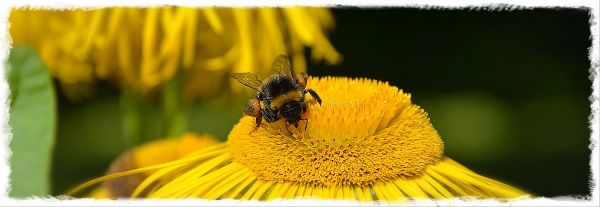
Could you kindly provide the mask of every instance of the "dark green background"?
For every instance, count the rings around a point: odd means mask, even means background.
[[[589,78],[588,48],[591,44],[587,9],[532,9],[517,11],[430,10],[408,9],[363,9],[339,8],[333,10],[338,27],[330,35],[331,42],[344,55],[344,61],[338,66],[328,66],[318,63],[309,64],[309,74],[320,76],[330,75],[335,76],[366,77],[387,81],[413,95],[413,101],[427,110],[434,125],[445,141],[446,155],[481,174],[501,180],[540,196],[589,195],[589,139],[588,118],[590,111],[591,82]],[[81,181],[101,175],[112,159],[129,146],[122,134],[121,116],[123,112],[119,104],[119,91],[101,82],[94,100],[71,104],[59,93],[58,133],[53,162],[53,194],[59,194]],[[235,100],[214,100],[191,106],[186,111],[189,131],[209,132],[223,139],[240,116],[245,96]],[[142,140],[156,139],[164,134],[161,108],[156,105],[157,100],[140,100],[140,109],[143,120]]]
[[[345,57],[341,65],[329,67],[314,63],[309,70],[310,74],[318,76],[336,76],[367,77],[387,81],[411,94],[415,103],[423,107],[429,114],[432,122],[445,141],[446,155],[482,174],[505,181],[541,196],[580,195],[589,195],[589,180],[590,176],[589,157],[590,132],[589,125],[591,85],[589,69],[588,49],[591,45],[588,9],[532,9],[513,11],[433,10],[403,9],[346,9],[334,9],[337,26],[330,36],[332,43]]]

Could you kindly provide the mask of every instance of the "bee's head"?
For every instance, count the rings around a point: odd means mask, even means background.
[[[292,101],[285,103],[280,107],[279,112],[284,119],[289,122],[292,123],[298,122],[300,120],[302,113],[302,107],[300,101]]]

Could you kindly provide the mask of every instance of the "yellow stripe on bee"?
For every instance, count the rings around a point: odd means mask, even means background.
[[[274,108],[278,108],[283,104],[290,101],[299,101],[302,96],[301,92],[298,90],[291,90],[285,94],[275,97],[271,102],[271,107]]]

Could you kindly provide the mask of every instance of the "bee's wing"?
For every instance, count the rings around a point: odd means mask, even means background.
[[[291,66],[289,58],[285,55],[278,55],[275,60],[272,64],[271,69],[272,72],[276,73],[290,77],[294,77],[293,74],[293,72],[291,70]]]
[[[242,84],[260,92],[261,91],[260,89],[262,85],[263,85],[262,80],[258,74],[252,73],[234,73],[230,75],[232,76],[231,77],[236,80]]]

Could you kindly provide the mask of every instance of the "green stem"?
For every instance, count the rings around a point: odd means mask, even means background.
[[[133,89],[124,89],[121,93],[120,99],[120,103],[122,118],[122,131],[124,140],[127,145],[131,147],[141,142],[141,118],[140,103],[139,98]]]
[[[163,134],[167,137],[176,137],[181,136],[186,129],[187,128],[186,123],[185,108],[184,108],[181,96],[181,88],[182,78],[180,73],[177,73],[173,78],[165,83],[163,87],[162,105],[163,109],[164,121],[165,130],[166,134]]]

